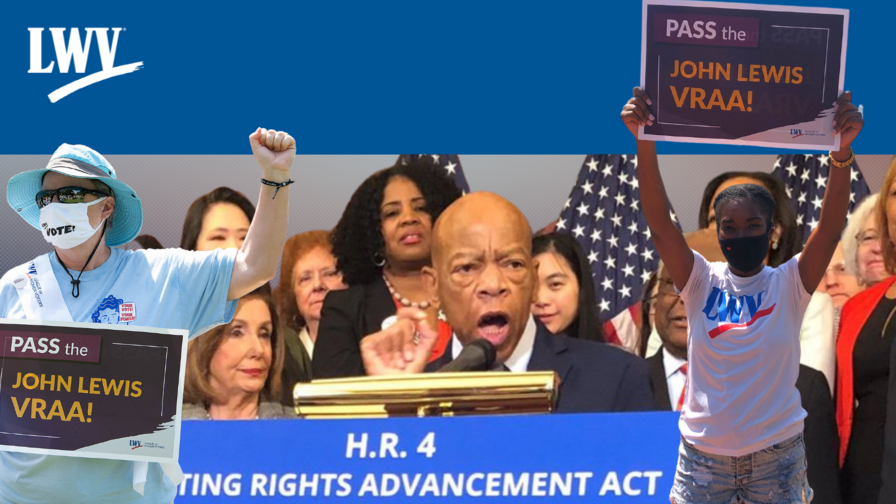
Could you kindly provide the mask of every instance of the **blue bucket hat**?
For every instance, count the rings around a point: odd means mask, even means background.
[[[107,246],[114,247],[128,243],[138,235],[142,226],[143,214],[141,200],[129,186],[118,180],[115,170],[107,160],[97,152],[83,145],[62,144],[52,156],[46,168],[24,172],[10,178],[7,189],[7,202],[26,222],[40,231],[39,220],[40,211],[35,200],[36,195],[42,188],[42,180],[45,174],[50,171],[73,177],[97,180],[110,187],[114,194],[115,206],[113,214],[113,227],[106,230],[105,241]]]

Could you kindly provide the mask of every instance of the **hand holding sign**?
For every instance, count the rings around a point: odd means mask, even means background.
[[[840,150],[848,153],[851,144],[864,126],[864,122],[863,115],[851,101],[851,92],[847,91],[840,95],[836,103],[837,111],[834,117],[833,122],[834,127],[833,134],[841,133],[841,137]],[[844,161],[848,154],[841,160]]]
[[[649,106],[652,102],[646,92],[638,86],[633,89],[633,97],[628,101],[624,107],[620,117],[635,137],[638,138],[638,134],[639,126],[648,125],[652,125],[655,117],[651,112]]]

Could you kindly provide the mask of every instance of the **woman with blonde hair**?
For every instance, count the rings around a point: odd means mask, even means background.
[[[184,404],[181,417],[186,420],[290,418],[294,414],[279,404],[284,353],[284,344],[277,330],[277,313],[268,288],[260,288],[240,299],[232,321],[189,342],[184,389]]]

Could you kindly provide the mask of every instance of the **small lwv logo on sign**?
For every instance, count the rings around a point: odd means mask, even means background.
[[[804,135],[803,131],[800,129],[790,129],[791,133],[793,136],[793,138],[796,138]]]
[[[114,62],[119,40],[120,33],[126,29],[121,28],[85,28],[85,40],[82,46],[80,29],[71,27],[67,45],[64,36],[65,28],[49,28],[52,38],[56,56],[56,60],[44,67],[42,47],[44,28],[28,28],[30,35],[30,68],[27,73],[52,73],[58,61],[58,73],[67,73],[73,60],[76,74],[85,74],[92,40],[96,39],[102,66],[102,70],[74,81],[52,92],[48,96],[52,104],[78,90],[98,82],[117,76],[133,72],[142,68],[143,61],[121,66],[115,66]],[[111,29],[113,31],[111,45],[107,33]]]
[[[130,440],[129,442],[132,450],[143,446],[140,440]]]

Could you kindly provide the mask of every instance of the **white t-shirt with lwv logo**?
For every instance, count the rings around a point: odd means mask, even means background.
[[[686,285],[680,294],[684,302],[689,324],[687,389],[679,425],[683,437],[699,449],[717,455],[742,456],[765,448],[794,436],[803,430],[804,412],[796,386],[800,356],[799,335],[803,317],[811,297],[802,284],[798,267],[799,254],[777,268],[766,267],[758,274],[746,278],[733,275],[725,262],[710,262],[694,251],[694,266]]]

